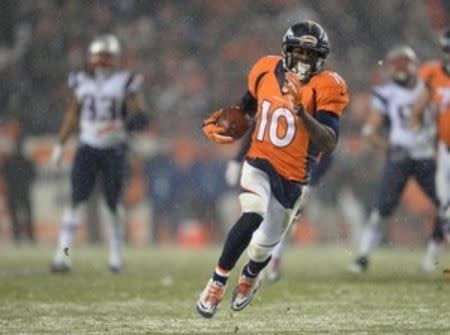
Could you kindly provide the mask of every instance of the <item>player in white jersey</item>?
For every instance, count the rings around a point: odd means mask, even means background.
[[[425,115],[424,127],[417,131],[413,129],[409,119],[412,107],[416,101],[423,84],[418,79],[418,60],[414,50],[407,46],[399,46],[391,50],[387,55],[386,60],[391,80],[383,85],[375,87],[373,91],[371,111],[362,132],[368,139],[373,146],[386,152],[386,160],[376,204],[369,217],[368,223],[362,235],[359,248],[359,254],[354,263],[350,265],[349,270],[356,273],[361,273],[368,269],[370,254],[380,242],[382,227],[398,205],[403,191],[409,178],[415,178],[422,190],[430,199],[438,211],[434,225],[434,231],[428,247],[428,253],[423,265],[424,270],[431,270],[436,260],[435,248],[438,242],[444,219],[436,193],[435,180],[436,165],[434,156],[435,152],[435,125],[433,113],[430,109]],[[387,138],[379,132],[387,120],[389,128]]]
[[[63,146],[74,131],[79,126],[79,146],[76,153],[72,169],[71,180],[72,191],[70,208],[64,214],[56,253],[51,268],[52,272],[66,272],[70,270],[70,264],[64,254],[64,250],[71,247],[76,229],[82,222],[86,212],[86,203],[93,189],[97,177],[102,174],[103,189],[108,211],[110,252],[109,257],[109,267],[112,272],[120,272],[122,265],[121,245],[122,241],[122,226],[121,209],[119,205],[125,169],[126,155],[127,128],[139,128],[144,126],[146,119],[143,113],[144,107],[139,91],[142,84],[142,76],[119,69],[121,49],[118,39],[113,35],[106,35],[95,39],[89,46],[87,70],[69,74],[68,85],[73,93],[52,154],[52,160],[55,165],[59,165],[63,152]]]

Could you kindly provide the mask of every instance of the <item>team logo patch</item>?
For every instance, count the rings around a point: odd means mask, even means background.
[[[305,35],[298,38],[301,44],[310,44],[316,46],[318,43],[318,41],[316,37],[311,35]]]

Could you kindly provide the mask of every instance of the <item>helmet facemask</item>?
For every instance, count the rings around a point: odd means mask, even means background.
[[[406,57],[400,56],[392,60],[389,64],[390,69],[391,77],[395,82],[402,86],[406,86],[413,82],[416,77],[417,73],[417,63],[414,61]]]
[[[284,59],[284,68],[291,71],[297,75],[301,81],[307,81],[315,74],[321,71],[325,60],[330,52],[330,45],[327,33],[319,24],[311,21],[303,21],[291,26],[286,32],[283,38],[282,48]]]
[[[389,51],[386,57],[386,62],[388,71],[391,79],[398,84],[402,86],[407,86],[412,85],[416,82],[418,67],[419,62],[415,52],[412,48],[406,45],[402,45],[393,48]]]
[[[96,76],[101,77],[109,76],[119,65],[120,61],[121,49],[120,44],[117,38],[113,35],[106,35],[96,39],[90,44],[89,49],[88,59],[89,65]]]
[[[318,72],[322,69],[324,62],[325,58],[318,52],[310,48],[299,46],[295,46],[287,44],[283,47],[284,67],[297,75],[301,81],[307,81],[314,74]]]

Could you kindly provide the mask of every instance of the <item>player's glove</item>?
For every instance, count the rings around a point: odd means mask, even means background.
[[[297,110],[301,105],[302,107],[302,101],[300,93],[301,83],[297,75],[289,71],[287,71],[285,77],[285,82],[282,89],[282,92],[287,95],[295,110]]]
[[[145,129],[149,124],[150,122],[149,118],[145,113],[141,112],[137,112],[129,118],[126,122],[126,130],[131,132],[132,131],[141,131]]]
[[[229,160],[227,163],[225,174],[225,180],[228,186],[233,187],[237,185],[239,181],[240,174],[242,166],[241,162],[234,160]]]
[[[63,145],[59,143],[55,145],[54,145],[51,156],[51,165],[58,167],[60,166],[63,155]]]
[[[217,125],[217,121],[220,117],[222,115],[223,109],[220,109],[212,114],[210,117],[203,121],[203,131],[206,137],[210,140],[220,144],[232,143],[235,140],[229,136],[223,135],[226,129],[222,126]]]

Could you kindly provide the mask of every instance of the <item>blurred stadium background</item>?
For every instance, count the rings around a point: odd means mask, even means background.
[[[439,57],[438,34],[450,25],[450,0],[407,1],[403,0],[360,1],[354,0],[165,0],[1,0],[0,5],[0,275],[0,334],[223,334],[450,334],[450,324],[447,316],[449,287],[441,273],[425,275],[417,271],[432,221],[433,209],[413,182],[409,184],[400,207],[387,229],[385,243],[404,248],[381,250],[374,260],[374,268],[363,278],[353,277],[343,269],[351,259],[351,248],[374,200],[384,156],[363,143],[360,131],[368,110],[371,86],[384,80],[383,70],[379,63],[386,51],[395,44],[407,43],[414,47],[422,60]],[[237,101],[244,91],[247,72],[257,58],[268,53],[280,54],[281,37],[288,26],[301,19],[312,19],[321,23],[331,36],[332,52],[327,62],[348,81],[352,98],[342,122],[342,133],[333,166],[308,203],[307,211],[292,238],[292,243],[309,248],[291,249],[286,255],[285,278],[274,286],[266,285],[250,309],[232,314],[225,305],[212,323],[201,319],[195,312],[194,303],[218,253],[218,243],[238,215],[237,190],[227,187],[224,178],[226,162],[233,157],[239,145],[219,146],[206,142],[200,128],[202,118],[218,107]],[[106,267],[106,251],[101,248],[76,248],[70,255],[76,265],[72,274],[65,277],[52,276],[48,271],[62,213],[69,200],[69,175],[76,139],[70,143],[61,169],[52,168],[49,161],[57,130],[63,118],[68,91],[66,81],[68,72],[84,66],[87,44],[98,34],[111,32],[118,35],[124,46],[123,65],[145,75],[145,92],[151,124],[149,129],[132,137],[125,199],[127,215],[127,237],[130,247],[126,254],[126,271],[119,276],[111,276]],[[29,194],[37,247],[25,241],[14,248],[9,200],[26,207]],[[101,196],[96,192],[91,200],[88,220],[78,236],[78,245],[103,244]],[[16,167],[9,164],[18,144],[24,157]],[[27,208],[17,210],[23,219]],[[450,264],[447,254],[442,264]]]
[[[31,201],[37,242],[51,245],[55,242],[61,212],[68,199],[68,178],[73,150],[65,157],[63,169],[56,170],[49,166],[50,149],[62,120],[67,95],[66,78],[69,71],[83,66],[88,42],[99,33],[114,32],[124,44],[124,66],[145,74],[145,93],[152,122],[149,130],[133,137],[126,194],[128,239],[131,244],[172,243],[197,246],[217,241],[237,214],[236,191],[227,187],[223,178],[226,161],[234,156],[237,146],[218,146],[204,141],[200,127],[202,118],[217,107],[236,101],[244,92],[246,75],[251,65],[258,57],[268,53],[280,53],[281,36],[289,25],[306,18],[317,20],[328,30],[332,44],[332,53],[328,63],[343,75],[350,87],[352,100],[342,123],[342,134],[334,166],[315,195],[295,240],[303,244],[330,243],[351,244],[352,221],[362,221],[372,203],[383,157],[371,151],[360,138],[360,129],[366,115],[371,85],[383,80],[383,71],[377,62],[392,45],[406,43],[412,45],[423,60],[438,55],[437,34],[449,24],[450,2],[445,0],[412,1],[392,0],[367,2],[344,0],[330,1],[264,0],[259,1],[233,0],[152,1],[126,0],[92,1],[61,0],[23,1],[4,0],[1,4],[0,25],[0,104],[0,165],[8,159],[17,143],[21,141],[24,155],[34,163],[36,174],[25,174],[12,180],[4,169],[0,186],[0,241],[7,242],[12,240],[8,207],[8,188],[31,185]],[[388,229],[387,240],[406,245],[424,243],[433,209],[411,182],[408,188],[401,208]],[[83,241],[97,242],[102,239],[98,223],[103,215],[97,208],[99,196],[93,196],[89,221],[79,238]]]

